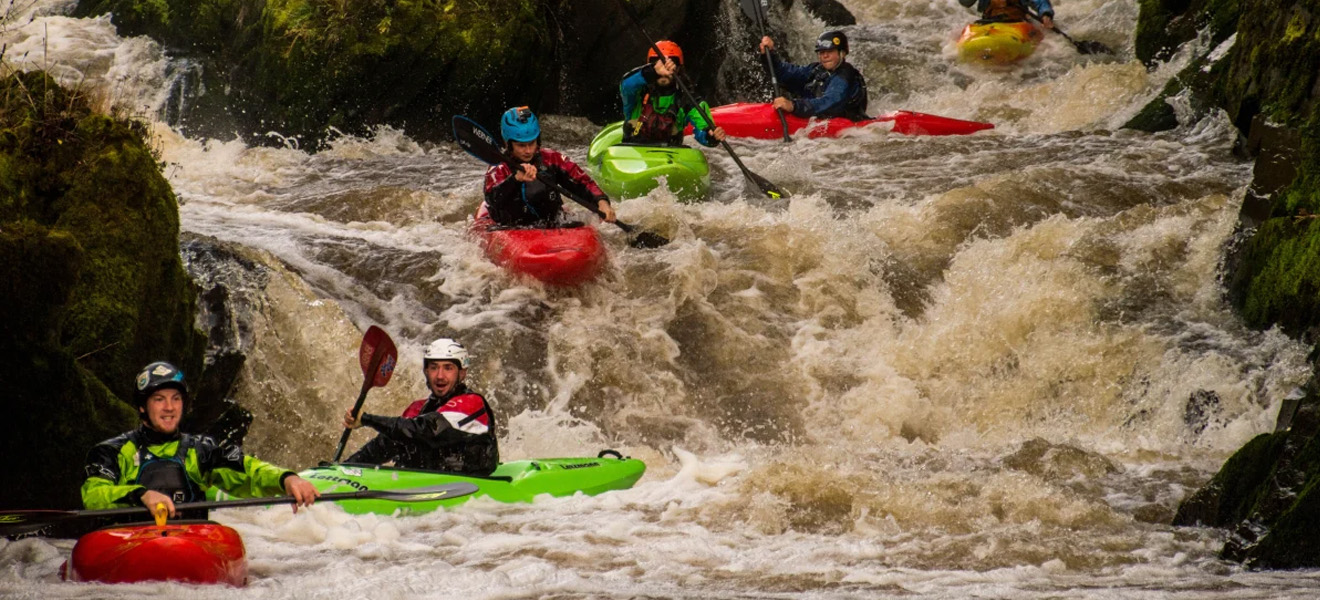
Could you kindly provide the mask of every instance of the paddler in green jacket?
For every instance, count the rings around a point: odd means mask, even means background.
[[[285,494],[295,497],[294,512],[299,505],[310,506],[320,493],[313,485],[292,472],[243,454],[241,446],[217,444],[211,437],[181,433],[178,428],[189,396],[183,373],[168,362],[155,362],[146,366],[135,379],[134,402],[143,422],[138,428],[94,446],[88,454],[86,465],[86,479],[80,492],[86,509],[105,509],[142,504],[154,513],[162,504],[171,517],[178,517],[175,503],[205,501],[204,489],[213,486],[238,497],[261,497]]]
[[[726,138],[725,130],[706,120],[710,110],[704,104],[700,107],[686,106],[678,99],[675,80],[684,63],[683,52],[677,44],[669,41],[660,41],[655,44],[665,56],[658,55],[654,48],[648,51],[648,63],[627,73],[620,86],[625,122],[623,129],[625,143],[682,145],[683,133],[689,121],[693,124],[694,139],[703,145],[713,148]]]

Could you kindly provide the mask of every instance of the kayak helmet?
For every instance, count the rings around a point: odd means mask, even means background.
[[[515,141],[520,142],[530,142],[538,140],[542,134],[537,117],[527,106],[509,108],[502,116],[500,127],[501,134],[506,143]]]
[[[431,343],[423,352],[423,362],[424,366],[432,361],[453,361],[462,369],[467,369],[470,364],[470,356],[465,347],[453,339],[449,338],[440,338]]]
[[[815,45],[815,51],[820,52],[836,49],[844,53],[849,51],[848,39],[845,33],[839,30],[832,30],[822,33],[817,39]]]
[[[659,56],[656,52],[657,47],[665,57],[670,59],[680,66],[684,64],[684,58],[682,50],[676,43],[666,40],[661,40],[648,50],[648,62],[658,62]]]
[[[155,392],[162,389],[171,388],[179,390],[186,400],[188,396],[188,392],[183,373],[169,362],[153,362],[145,367],[136,377],[134,399],[137,406],[144,406],[148,398]]]

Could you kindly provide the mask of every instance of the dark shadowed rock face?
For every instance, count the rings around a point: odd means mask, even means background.
[[[1227,250],[1224,276],[1229,300],[1249,325],[1262,329],[1277,326],[1290,335],[1312,344],[1320,339],[1320,224],[1320,59],[1320,6],[1308,0],[1262,0],[1255,2],[1196,0],[1144,0],[1136,41],[1138,56],[1148,62],[1166,59],[1178,46],[1204,30],[1210,37],[1209,51],[1195,59],[1131,125],[1152,131],[1177,125],[1163,98],[1187,92],[1196,115],[1223,108],[1242,133],[1240,152],[1258,157],[1253,180],[1240,217],[1240,230]],[[1212,481],[1180,505],[1174,524],[1222,527],[1232,532],[1221,556],[1257,568],[1320,567],[1320,539],[1314,535],[1320,519],[1320,499],[1315,492],[1320,475],[1320,401],[1313,378],[1299,402],[1292,418],[1279,417],[1283,431],[1256,437],[1229,459]],[[1192,397],[1185,410],[1192,427],[1209,418],[1210,399]],[[1225,42],[1235,35],[1230,50]]]
[[[136,414],[127,403],[137,369],[154,360],[170,360],[192,375],[201,373],[204,339],[193,327],[196,291],[179,262],[177,205],[139,126],[92,111],[85,101],[38,72],[0,78],[0,272],[0,378],[7,392],[6,418],[0,423],[0,454],[25,458],[8,466],[11,478],[25,483],[0,494],[3,507],[68,508],[78,506],[85,454],[93,444],[135,426]],[[193,400],[194,408],[209,401],[200,397]]]

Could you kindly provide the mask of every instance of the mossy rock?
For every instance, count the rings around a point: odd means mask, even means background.
[[[194,329],[195,289],[183,270],[179,254],[177,203],[138,125],[94,112],[81,97],[58,86],[42,72],[0,78],[0,205],[0,277],[5,282],[0,307],[6,316],[0,351],[0,380],[5,380],[10,409],[0,431],[4,456],[14,457],[10,477],[24,483],[2,497],[9,507],[75,507],[85,453],[92,444],[135,425],[135,412],[119,398],[130,398],[133,375],[144,363],[169,359],[191,374],[201,371],[205,339]]]
[[[1261,492],[1260,487],[1270,476],[1272,466],[1282,450],[1285,435],[1279,434],[1263,434],[1254,438],[1230,457],[1208,484],[1180,504],[1172,524],[1179,526],[1193,526],[1228,527],[1246,518]]]

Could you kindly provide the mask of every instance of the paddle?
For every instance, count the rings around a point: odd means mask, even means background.
[[[452,120],[455,138],[459,146],[472,156],[490,165],[508,163],[509,159],[499,148],[493,136],[473,120],[461,115],[455,115]],[[638,231],[635,226],[617,220],[613,223],[626,233],[636,235],[628,242],[635,248],[656,248],[671,243],[669,239],[653,232],[643,230]],[[539,181],[599,216],[604,216],[597,206],[569,191],[548,177],[538,176]],[[511,170],[515,166],[510,164]]]
[[[768,19],[766,15],[768,10],[767,0],[741,0],[741,7],[745,15],[756,24],[762,37],[767,36],[765,23]],[[778,92],[779,86],[771,57],[772,50],[766,49],[763,54],[769,72],[772,85],[772,97]],[[788,124],[782,109],[775,108],[783,129],[783,142],[791,143]]]
[[[123,508],[94,510],[38,510],[0,511],[0,537],[31,532],[55,524],[76,519],[100,517],[137,516],[149,517],[152,513],[144,506]],[[457,498],[477,492],[479,487],[469,482],[454,482],[445,484],[396,490],[366,490],[351,492],[321,494],[317,501],[334,501],[364,499],[385,499],[398,502],[417,502],[436,501]],[[175,508],[179,511],[277,505],[297,503],[293,496],[270,497],[220,500],[176,504]]]
[[[1073,44],[1079,53],[1084,55],[1089,54],[1113,54],[1113,50],[1104,44],[1096,41],[1083,41],[1079,42],[1075,40],[1055,25],[1051,30],[1060,35],[1069,42]],[[1035,13],[1028,13],[1031,18],[1043,24],[1039,15]]]
[[[762,177],[749,170],[726,141],[720,143],[746,177],[760,188],[762,193],[773,199],[789,198],[790,194]],[[703,117],[709,124],[714,125],[714,121],[704,104],[699,101],[690,90],[690,86],[681,70],[674,77],[677,86],[691,105],[695,106],[701,112]],[[657,56],[663,57],[664,55],[644,28],[640,17],[625,0],[616,0],[616,2],[629,17],[643,37],[646,39]]]
[[[387,385],[397,363],[397,349],[391,338],[381,329],[373,325],[366,332],[359,349],[359,360],[364,376],[364,380],[358,397],[353,408],[353,414],[358,416],[370,388]],[[345,428],[338,445],[332,462],[339,462],[341,456],[352,432],[352,428]]]

